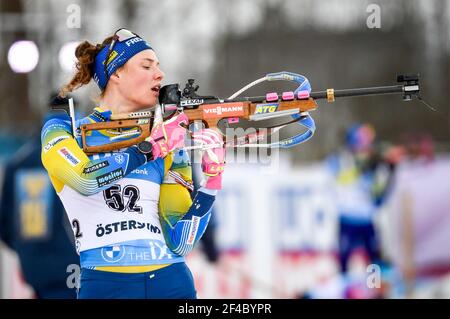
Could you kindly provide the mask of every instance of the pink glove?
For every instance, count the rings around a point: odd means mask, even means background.
[[[222,174],[224,170],[225,162],[225,149],[223,146],[223,138],[220,132],[210,129],[204,129],[191,134],[195,144],[200,145],[207,148],[202,154],[202,170],[206,178],[206,183],[203,183],[206,188],[211,189],[220,190],[222,187]],[[216,144],[216,147],[208,148],[210,146]]]
[[[154,160],[159,157],[163,158],[172,151],[177,148],[180,148],[184,146],[184,138],[186,130],[181,124],[188,125],[188,118],[183,112],[178,115],[173,117],[167,121],[156,125],[152,130],[151,134],[147,141],[152,144],[152,155]]]

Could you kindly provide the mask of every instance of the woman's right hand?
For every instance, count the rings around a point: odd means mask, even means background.
[[[146,140],[151,143],[152,147],[152,159],[160,158],[164,158],[171,152],[175,149],[184,147],[184,140],[186,132],[186,128],[188,124],[188,118],[185,113],[181,113],[165,122],[160,123],[154,126],[150,135]]]

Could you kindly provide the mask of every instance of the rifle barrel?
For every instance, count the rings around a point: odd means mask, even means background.
[[[364,96],[403,93],[405,92],[405,85],[394,85],[390,86],[371,87],[365,88],[341,89],[334,90],[334,98],[343,97]],[[230,100],[224,100],[224,102],[238,102],[249,101],[255,103],[261,103],[265,100],[266,96],[256,96],[252,97],[238,97],[234,99]],[[328,94],[327,89],[322,91],[311,92],[310,97],[317,99],[328,99]]]
[[[372,95],[392,94],[396,93],[400,93],[404,92],[404,85],[395,85],[393,86],[386,86],[376,87],[362,88],[346,89],[342,89],[334,90],[334,97],[338,98],[339,97],[367,96]],[[328,94],[326,90],[324,91],[311,92],[310,96],[315,99],[327,99]]]

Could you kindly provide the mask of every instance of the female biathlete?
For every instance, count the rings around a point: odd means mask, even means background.
[[[86,155],[81,148],[81,141],[73,135],[71,122],[53,118],[44,124],[41,135],[42,145],[42,160],[54,187],[64,206],[74,231],[77,249],[80,256],[81,273],[78,298],[197,298],[192,275],[185,263],[184,257],[201,237],[209,222],[211,208],[220,185],[224,166],[224,148],[210,148],[202,157],[202,166],[205,177],[204,185],[197,192],[193,200],[190,199],[191,168],[187,154],[182,150],[185,128],[188,120],[185,114],[181,113],[166,122],[156,125],[147,141],[152,144],[152,153],[146,153],[135,145],[116,152]],[[89,116],[76,122],[76,127],[88,123],[110,121],[111,114],[128,113],[155,106],[158,102],[159,89],[164,76],[155,52],[145,40],[125,29],[120,29],[111,37],[106,38],[101,44],[93,45],[84,40],[76,49],[77,70],[71,81],[62,89],[62,96],[76,89],[94,79],[101,91],[98,105]],[[122,134],[127,138],[134,137],[118,129],[93,131],[87,138],[88,145],[101,145],[120,140]],[[202,145],[222,143],[222,136],[213,130],[205,129],[193,134],[194,141]]]

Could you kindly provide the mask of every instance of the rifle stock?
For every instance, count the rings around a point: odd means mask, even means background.
[[[150,131],[152,119],[148,117],[149,118],[125,119],[120,119],[107,122],[100,122],[80,125],[83,151],[87,154],[92,154],[108,152],[135,145],[143,141],[150,135]],[[109,130],[125,129],[129,130],[136,129],[136,134],[139,133],[139,136],[125,140],[110,143],[101,145],[88,145],[87,141],[87,137],[92,134],[92,131],[98,131]]]

